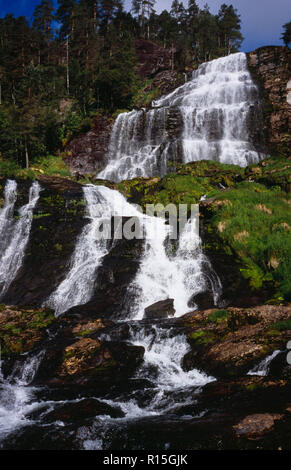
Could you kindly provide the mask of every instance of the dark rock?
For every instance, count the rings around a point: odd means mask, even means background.
[[[165,70],[171,69],[171,55],[170,51],[163,48],[164,47],[159,46],[151,41],[143,39],[138,39],[135,43],[135,49],[137,58],[139,63],[138,72],[141,78],[150,78],[162,71]]]
[[[39,306],[44,302],[66,276],[71,256],[74,251],[77,238],[86,222],[85,216],[86,206],[83,196],[82,186],[64,178],[41,176],[40,181],[42,188],[38,202],[33,214],[31,232],[22,265],[2,301],[7,305],[32,306]],[[31,182],[25,181],[18,184],[19,194],[27,196]]]
[[[212,308],[214,307],[213,293],[209,291],[205,291],[207,292],[203,292],[199,293],[191,299],[191,305],[192,303],[196,304],[198,309],[201,310]]]
[[[94,416],[105,415],[109,416],[112,418],[120,418],[124,417],[123,411],[118,407],[113,407],[96,399],[88,398],[75,403],[66,403],[60,406],[58,406],[52,411],[46,414],[43,420],[44,423],[49,423],[57,421],[61,421],[67,423],[75,423],[82,422],[87,419],[96,417]]]
[[[77,173],[83,175],[99,173],[106,165],[106,157],[112,128],[114,123],[113,119],[103,116],[97,116],[92,119],[91,130],[85,134],[82,134],[72,139],[66,147],[63,158],[74,174]]]
[[[86,337],[78,339],[74,342],[68,340],[64,341],[60,334],[59,340],[55,340],[53,345],[45,351],[45,355],[35,378],[34,382],[38,384],[44,384],[54,387],[62,387],[68,385],[79,387],[93,387],[104,386],[105,383],[109,384],[118,383],[126,377],[130,376],[143,359],[144,351],[143,347],[135,346],[122,342],[115,342],[101,341],[96,338]]]
[[[128,287],[133,280],[138,269],[143,248],[144,241],[140,239],[135,239],[129,240],[124,239],[115,241],[108,254],[104,257],[103,262],[98,271],[94,291],[91,300],[84,305],[75,307],[69,310],[68,314],[75,313],[88,317],[95,318],[99,316],[109,319],[121,319],[128,316],[128,307],[135,293],[128,291]],[[127,218],[125,216],[122,223],[126,222]]]
[[[291,379],[291,364],[288,363],[287,359],[288,353],[289,355],[288,350],[284,350],[277,354],[273,360],[271,362],[269,366],[269,372],[268,376],[271,378],[286,380],[290,381]]]
[[[144,313],[144,318],[147,319],[155,319],[166,318],[170,316],[174,316],[175,312],[175,310],[173,304],[174,300],[172,299],[165,299],[167,300],[159,301],[145,308]]]

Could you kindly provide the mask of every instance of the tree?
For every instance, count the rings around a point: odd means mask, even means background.
[[[240,22],[241,24],[240,16],[237,11],[232,5],[228,6],[226,4],[222,4],[220,9],[218,13],[217,19],[220,32],[219,37],[219,47],[223,48],[226,54],[230,54],[232,51],[236,51],[240,48],[243,38],[240,29],[241,29]]]
[[[283,25],[284,30],[282,34],[281,38],[284,42],[287,47],[290,44],[291,40],[291,22],[289,22]]]
[[[156,2],[156,0],[132,0],[132,10],[134,14],[138,17],[143,35],[145,35],[145,28],[147,25],[147,36],[149,40],[150,34],[150,18],[153,13],[155,13],[154,6]]]
[[[76,0],[58,0],[58,8],[56,14],[56,19],[61,23],[60,34],[61,39],[63,39],[70,35],[74,34],[75,24],[75,14],[77,6]]]
[[[41,4],[36,7],[33,14],[33,27],[39,31],[42,32],[48,45],[52,38],[52,23],[54,19],[54,14],[53,16],[54,8],[51,0],[42,0]]]

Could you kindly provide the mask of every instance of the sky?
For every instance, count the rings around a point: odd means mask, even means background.
[[[265,45],[284,45],[280,38],[282,31],[282,25],[291,21],[291,0],[209,0],[207,2],[212,13],[216,14],[219,8],[222,3],[231,4],[237,9],[241,16],[242,24],[242,32],[245,39],[242,45],[242,51],[246,52]],[[40,3],[40,0],[0,0],[0,17],[4,17],[7,13],[12,13],[16,16],[24,15],[31,19],[35,6]],[[169,10],[173,0],[156,0],[155,10],[159,12],[165,9]],[[125,0],[125,7],[128,11],[131,6],[131,0]],[[198,5],[202,8],[207,0],[197,0]],[[183,2],[187,5],[187,0]]]

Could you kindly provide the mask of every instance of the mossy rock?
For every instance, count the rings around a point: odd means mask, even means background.
[[[11,354],[21,354],[29,351],[33,349],[46,338],[46,330],[55,320],[54,313],[48,309],[30,310],[32,309],[22,309],[15,307],[1,306],[0,319],[0,336],[1,352],[4,357]]]

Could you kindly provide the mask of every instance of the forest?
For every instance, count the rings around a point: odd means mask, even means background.
[[[135,52],[135,41],[140,38],[151,41],[170,51],[172,59],[171,69],[182,72],[188,69],[195,69],[200,63],[238,51],[243,39],[240,29],[240,15],[232,5],[222,4],[217,15],[211,13],[207,4],[200,10],[195,0],[189,0],[187,8],[177,0],[173,0],[170,11],[164,10],[158,15],[155,10],[155,0],[133,0],[131,12],[126,11],[121,0],[59,0],[56,10],[50,0],[43,0],[35,9],[31,25],[25,16],[15,18],[12,14],[0,19],[0,162],[5,169],[17,167],[29,168],[30,164],[60,151],[74,135],[90,129],[90,121],[96,114],[109,115],[119,109],[131,109],[135,104],[135,97],[145,85],[137,73],[137,60]],[[62,111],[60,102],[71,103]]]

